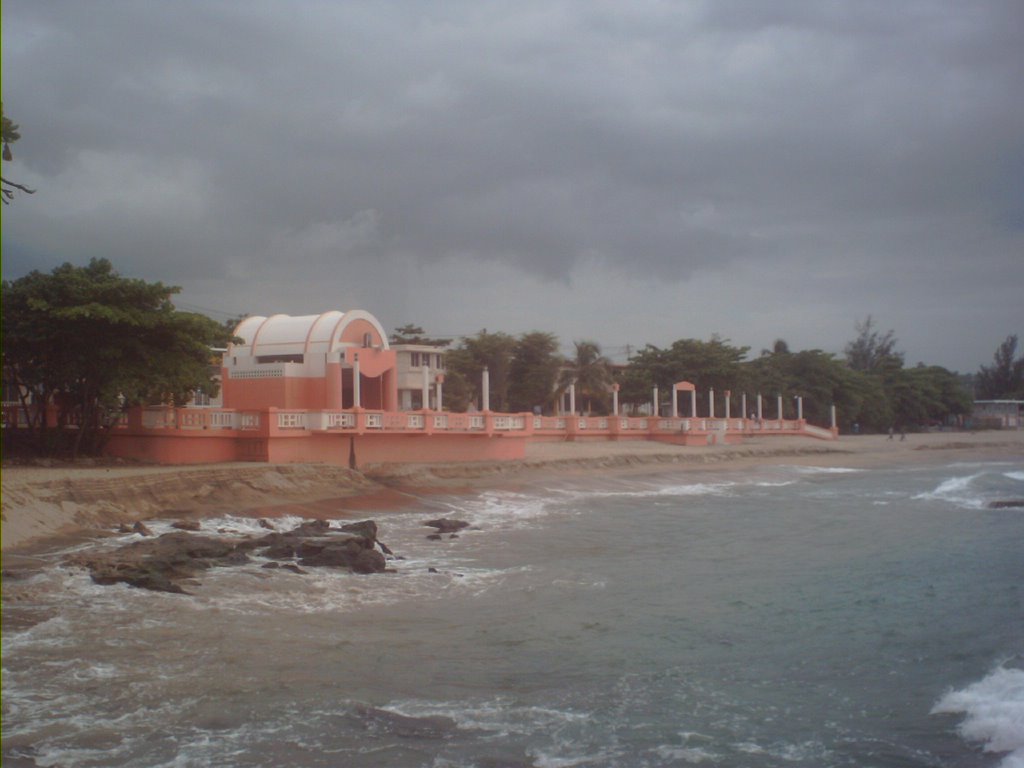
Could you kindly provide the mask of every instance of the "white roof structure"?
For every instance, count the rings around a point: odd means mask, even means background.
[[[280,314],[268,317],[252,316],[245,318],[234,331],[234,335],[242,339],[243,343],[230,345],[227,354],[231,356],[250,357],[292,355],[326,355],[344,347],[372,346],[381,349],[389,349],[386,333],[378,320],[369,313],[361,310],[339,311],[335,310],[316,315],[294,316]],[[376,338],[364,338],[369,335],[358,330],[367,327],[361,323],[355,328],[350,327],[357,320],[366,321],[376,332]]]

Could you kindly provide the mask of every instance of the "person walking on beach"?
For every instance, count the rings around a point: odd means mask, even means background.
[[[888,432],[888,440],[891,440],[890,441],[894,439],[894,427],[890,425]]]

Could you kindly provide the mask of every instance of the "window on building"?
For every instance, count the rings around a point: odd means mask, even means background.
[[[420,358],[420,352],[411,352],[411,367],[418,367],[421,365]]]

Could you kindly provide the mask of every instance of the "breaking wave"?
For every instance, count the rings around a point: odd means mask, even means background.
[[[981,744],[986,752],[1005,754],[999,768],[1024,768],[1024,670],[1000,666],[980,681],[970,685],[963,689],[946,693],[933,708],[931,714],[964,714],[965,718],[958,727],[959,735],[967,741]]]

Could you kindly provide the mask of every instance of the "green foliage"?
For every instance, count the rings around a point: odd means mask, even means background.
[[[612,381],[609,360],[603,356],[599,345],[592,341],[574,341],[575,354],[563,371],[559,384],[563,389],[574,383],[577,403],[582,400],[585,404],[585,412],[590,413],[594,411],[608,413]]]
[[[21,138],[19,126],[2,114],[2,104],[0,104],[0,124],[2,124],[2,141],[3,145],[2,156],[4,162],[13,161],[13,154],[9,145]],[[28,194],[34,194],[33,190],[0,176],[0,201],[5,205],[9,204],[14,195],[14,190],[18,190]]]
[[[424,330],[418,325],[408,324],[396,329],[391,335],[389,341],[393,344],[411,344],[440,347],[448,346],[451,342],[451,340],[433,338],[426,336]]]
[[[482,330],[476,336],[463,339],[459,346],[449,352],[446,357],[446,396],[451,393],[456,399],[449,399],[450,407],[455,411],[464,395],[466,407],[474,403],[479,406],[483,403],[480,390],[483,370],[487,366],[489,373],[491,410],[508,411],[511,362],[516,342],[512,336],[502,333],[492,333]],[[459,376],[463,379],[467,392],[459,393]],[[453,379],[454,392],[449,393],[449,378]]]
[[[700,408],[706,408],[709,389],[719,391],[740,389],[746,377],[742,364],[750,347],[734,347],[726,340],[713,336],[710,340],[680,339],[664,350],[648,344],[630,361],[629,369],[623,378],[621,398],[624,402],[638,404],[649,402],[652,389],[655,385],[663,392],[670,392],[673,385],[681,381],[689,381],[696,386]]]
[[[1016,356],[1018,340],[1017,335],[1010,335],[1000,345],[994,355],[992,366],[982,366],[976,377],[976,390],[978,399],[1024,399],[1024,355]]]
[[[559,343],[557,337],[550,333],[536,331],[519,336],[515,343],[510,364],[509,403],[512,412],[521,412],[532,411],[536,406],[546,412],[550,407],[556,394],[555,390],[559,369],[563,362],[558,352]]]
[[[765,354],[746,365],[746,388],[773,397],[782,396],[786,416],[795,416],[794,398],[802,396],[804,418],[815,424],[830,424],[830,405],[835,404],[839,413],[849,417],[859,412],[863,404],[865,380],[832,355],[819,350],[809,350],[793,353],[788,351],[788,346],[780,347],[777,341],[774,352]]]
[[[869,314],[864,321],[856,323],[857,337],[845,347],[846,360],[850,368],[858,371],[876,373],[898,369],[903,366],[903,354],[895,351],[896,341],[893,330],[882,333],[875,328],[873,319]]]
[[[36,403],[55,403],[59,425],[79,424],[71,453],[99,451],[104,429],[130,405],[166,402],[185,403],[196,388],[215,391],[211,376],[211,347],[223,347],[232,339],[231,330],[202,315],[176,311],[170,297],[180,289],[119,276],[107,259],[93,259],[86,268],[65,264],[46,274],[35,271],[13,282],[3,281],[3,366],[5,378],[30,395]],[[52,450],[55,442],[37,413],[33,413],[32,424],[39,450]]]

